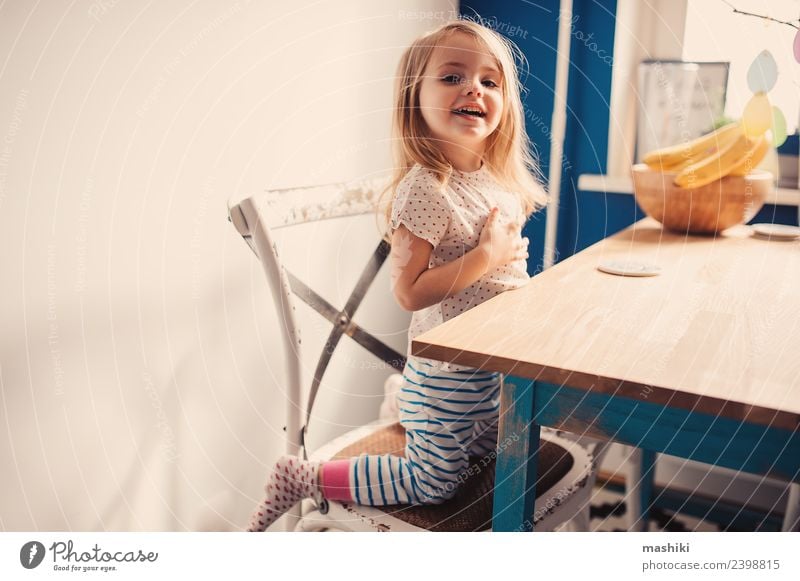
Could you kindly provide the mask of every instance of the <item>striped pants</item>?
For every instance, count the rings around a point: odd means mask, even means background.
[[[452,497],[463,478],[471,456],[483,456],[494,453],[497,447],[499,398],[501,379],[500,373],[477,371],[446,372],[410,357],[403,374],[404,384],[398,398],[401,424],[406,430],[405,458],[392,455],[363,455],[353,460],[350,481],[353,500],[359,504],[377,506],[397,504],[438,504]]]

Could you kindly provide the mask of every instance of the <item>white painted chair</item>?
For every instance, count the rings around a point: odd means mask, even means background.
[[[367,322],[357,323],[356,311],[365,299],[378,301],[380,313],[399,311],[388,285],[382,288],[372,284],[389,254],[389,243],[379,231],[375,217],[385,180],[364,180],[350,183],[269,191],[229,203],[229,218],[256,254],[264,270],[278,316],[279,328],[275,330],[281,337],[285,358],[287,385],[286,386],[286,452],[315,460],[357,456],[363,453],[403,455],[406,433],[396,420],[379,420],[349,431],[314,449],[309,445],[309,423],[314,416],[314,405],[335,354],[344,341],[355,341],[365,362],[363,369],[383,369],[382,378],[364,373],[364,381],[375,382],[370,391],[377,396],[382,395],[382,382],[392,373],[402,372],[406,358],[367,330]],[[490,530],[494,484],[494,458],[472,458],[472,470],[458,490],[455,497],[440,505],[372,507],[331,501],[315,507],[313,501],[304,501],[289,514],[288,528],[298,531],[347,530],[347,531],[467,531]],[[535,503],[534,530],[552,530],[567,525],[587,531],[589,521],[589,504],[599,457],[605,451],[605,445],[594,446],[591,450],[554,432],[542,432],[537,502]],[[289,229],[335,220],[337,235],[349,234],[355,230],[348,225],[353,220],[361,220],[362,230],[372,232],[359,242],[348,241],[352,249],[374,248],[344,305],[335,305],[294,274],[281,257],[299,250],[279,248],[278,235]],[[303,352],[313,341],[304,341],[297,310],[304,303],[320,314],[311,332],[319,331],[323,322],[326,336],[318,361],[311,372],[309,383],[304,381]],[[341,240],[307,240],[301,251],[303,268],[314,268],[312,265],[321,245],[332,245],[341,250]],[[363,228],[365,219],[372,220],[374,228]]]

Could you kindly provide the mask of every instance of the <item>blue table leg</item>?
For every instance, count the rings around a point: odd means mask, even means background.
[[[535,502],[540,427],[532,423],[535,382],[528,380],[505,377],[501,395],[499,430],[493,508],[492,531],[532,531]]]
[[[638,475],[639,480],[637,489],[638,497],[639,514],[633,515],[635,529],[643,531],[648,531],[649,515],[649,510],[653,495],[654,487],[655,466],[656,454],[652,451],[640,449],[641,459],[640,473]]]

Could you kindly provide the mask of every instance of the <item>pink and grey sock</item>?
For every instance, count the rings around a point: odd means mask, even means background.
[[[319,504],[323,497],[333,500],[352,500],[349,477],[350,471],[350,460],[337,460],[324,463],[303,460],[294,456],[283,456],[276,463],[265,486],[265,496],[252,516],[248,531],[253,532],[263,531],[300,501],[306,498],[314,498]],[[321,485],[320,480],[325,482]]]
[[[276,520],[301,500],[307,498],[314,498],[320,496],[319,483],[319,462],[306,461],[294,456],[283,456],[276,463],[265,486],[266,496],[261,502],[251,518],[248,531],[253,532],[263,531]]]

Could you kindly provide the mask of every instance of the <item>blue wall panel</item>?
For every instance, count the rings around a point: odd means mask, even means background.
[[[520,71],[520,79],[525,89],[522,96],[525,112],[526,128],[540,162],[543,175],[547,176],[549,164],[549,145],[555,73],[559,2],[548,0],[542,2],[528,3],[520,1],[497,2],[477,1],[461,2],[461,16],[481,22],[502,33],[517,26],[515,33],[505,35],[520,48],[527,62],[518,64]],[[528,270],[532,274],[542,269],[546,210],[542,210],[533,216],[524,229],[524,235],[530,239]]]
[[[613,212],[593,205],[584,211],[576,186],[580,173],[604,173],[607,154],[608,116],[616,0],[575,0],[571,25],[570,83],[568,93],[567,132],[563,158],[558,162],[562,167],[562,193],[557,255],[561,258],[571,255],[585,243],[580,231],[604,232],[607,225],[606,216]],[[516,27],[515,32],[506,36],[518,45],[526,57],[528,68],[521,71],[521,79],[526,89],[523,99],[526,117],[526,128],[540,160],[542,172],[546,177],[549,171],[550,131],[553,110],[559,10],[560,2],[550,0],[528,3],[520,1],[498,3],[489,1],[471,0],[461,4],[461,16],[481,21],[502,33]],[[540,211],[527,225],[525,233],[531,240],[529,270],[532,274],[541,270],[543,252],[546,211]]]

